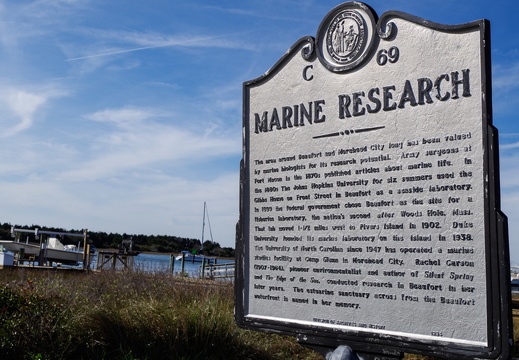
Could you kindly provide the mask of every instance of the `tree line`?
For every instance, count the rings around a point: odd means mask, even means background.
[[[133,251],[142,252],[177,253],[183,250],[209,256],[230,257],[234,257],[235,253],[234,249],[229,247],[222,247],[217,242],[205,241],[202,245],[199,239],[186,238],[168,235],[144,235],[97,232],[88,231],[87,236],[89,244],[98,249],[119,249],[122,245],[124,241],[133,240]],[[8,223],[4,223],[0,225],[0,240],[12,240],[11,228],[14,226],[18,229],[33,229],[38,228],[45,231],[65,232],[82,234],[84,230],[67,230],[60,228],[55,228],[36,225],[27,226],[15,225]],[[20,241],[38,242],[34,234],[28,233],[22,233]],[[69,244],[77,245],[78,241],[76,237],[68,237],[64,236],[61,240],[64,245]]]

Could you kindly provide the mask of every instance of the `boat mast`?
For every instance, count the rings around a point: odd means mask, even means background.
[[[204,240],[205,222],[206,217],[206,213],[207,213],[207,217],[209,228],[210,233],[211,243],[213,243],[213,239],[211,226],[210,223],[209,214],[207,208],[206,202],[204,202],[203,221],[202,236],[201,245],[203,248]]]
[[[212,230],[211,228],[209,214],[208,209],[206,209],[207,217],[208,225],[209,227],[211,243],[215,242],[213,241]]]
[[[206,206],[206,202],[204,202],[203,217],[203,224],[201,242],[201,247],[203,247],[204,242],[204,238],[205,222],[205,216]]]

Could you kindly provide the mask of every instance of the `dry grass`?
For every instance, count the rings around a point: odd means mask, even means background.
[[[34,272],[18,269],[0,271],[0,359],[212,359],[299,359],[312,360],[323,359],[320,355],[297,344],[294,338],[243,330],[236,326],[233,317],[233,289],[231,284],[220,284],[172,276],[168,274],[124,273],[81,274],[65,272]],[[434,360],[434,358],[406,354],[405,360]],[[514,311],[514,326],[519,326],[519,311]]]
[[[235,325],[233,315],[233,289],[231,284],[218,284],[172,276],[167,274],[125,273],[82,274],[63,272],[30,272],[20,271],[0,271],[0,359],[306,359],[311,360],[320,358],[317,354],[297,344],[293,338],[241,330]]]

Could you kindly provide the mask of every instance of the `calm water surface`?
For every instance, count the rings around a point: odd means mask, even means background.
[[[169,272],[170,268],[171,256],[168,254],[147,254],[141,253],[134,258],[134,269],[146,272]],[[193,263],[185,260],[184,271],[188,273],[190,277],[198,277],[202,264],[198,262]],[[173,266],[173,272],[176,274],[181,272],[181,261],[176,261],[175,259]],[[233,260],[218,259],[217,264],[233,263]],[[172,257],[175,258],[176,254]]]

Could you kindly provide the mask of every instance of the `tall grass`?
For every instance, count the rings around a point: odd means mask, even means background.
[[[300,346],[291,338],[248,331],[237,328],[233,318],[233,289],[231,284],[218,284],[173,276],[164,273],[152,274],[139,272],[121,273],[82,274],[63,272],[32,272],[18,269],[0,271],[0,359],[310,359],[321,359],[316,353]]]
[[[165,273],[153,273],[135,272],[125,273],[105,272],[97,274],[74,273],[66,271],[55,271],[47,272],[19,269],[7,270],[0,270],[0,359],[43,359],[48,360],[75,359],[150,359],[266,359],[323,359],[320,355],[299,345],[293,338],[238,329],[233,320],[233,284],[203,281],[175,276]],[[434,358],[406,355],[405,360],[434,360]]]

